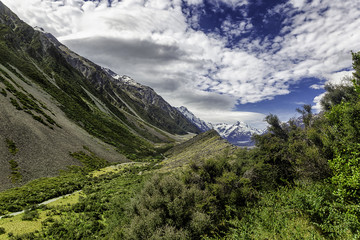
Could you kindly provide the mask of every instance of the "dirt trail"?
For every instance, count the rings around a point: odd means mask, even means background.
[[[71,195],[81,191],[82,190],[77,190],[79,191],[76,191],[72,193],[61,196],[51,199],[45,201],[41,203],[37,204],[37,206],[46,205],[50,203],[54,202],[58,200]],[[25,212],[25,210],[22,210],[22,211],[10,213],[2,216],[0,216],[0,220],[1,219],[4,217],[11,216],[15,216],[21,214]]]

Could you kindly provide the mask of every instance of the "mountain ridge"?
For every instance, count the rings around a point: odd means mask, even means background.
[[[87,78],[95,88],[107,97],[109,101],[131,114],[135,112],[135,116],[139,117],[146,122],[153,124],[157,127],[173,134],[184,134],[188,132],[200,133],[199,129],[195,127],[175,108],[169,104],[150,87],[138,83],[129,76],[121,76],[109,69],[102,67],[75,53],[61,43],[50,33],[43,33],[56,47],[69,64],[80,72],[83,76]],[[175,129],[172,128],[176,125]]]

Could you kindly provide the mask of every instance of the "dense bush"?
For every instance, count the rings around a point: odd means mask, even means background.
[[[241,208],[250,202],[256,200],[257,196],[256,183],[248,178],[242,176],[246,170],[249,164],[247,156],[243,156],[241,160],[228,156],[225,156],[205,161],[195,162],[191,164],[191,169],[179,175],[169,175],[161,176],[155,175],[150,181],[145,184],[144,188],[138,196],[132,203],[129,213],[132,220],[123,235],[128,239],[200,239],[205,236],[220,236],[231,227],[228,220],[236,216],[241,215]],[[247,151],[239,150],[242,154]]]
[[[132,220],[130,225],[125,232],[126,239],[186,239],[193,238],[198,239],[202,233],[210,230],[211,222],[210,216],[206,214],[199,204],[203,202],[209,196],[205,192],[193,187],[188,187],[178,178],[174,176],[167,176],[163,177],[155,176],[149,181],[133,203],[130,212],[130,216]]]

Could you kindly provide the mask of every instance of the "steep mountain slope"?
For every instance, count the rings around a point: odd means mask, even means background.
[[[197,117],[185,107],[183,106],[182,106],[177,109],[189,120],[203,132],[205,132],[209,130],[213,129],[213,125],[211,123],[207,123],[199,118]]]
[[[213,129],[219,133],[221,137],[227,140],[231,143],[238,146],[253,146],[254,143],[251,140],[251,136],[254,134],[262,134],[262,131],[252,127],[245,123],[239,121],[232,125],[231,124],[221,123],[217,124],[207,123],[197,117],[185,107],[183,106],[178,109],[182,114],[202,131],[204,132]]]
[[[176,141],[174,134],[200,131],[175,109],[168,104],[150,88],[139,85],[132,85],[124,78],[116,79],[104,69],[77,55],[59,43],[50,35],[34,29],[22,21],[0,2],[0,152],[0,162],[4,167],[0,168],[0,189],[11,187],[39,177],[56,175],[60,169],[65,169],[70,165],[82,165],[80,161],[71,157],[69,153],[83,151],[90,155],[95,154],[109,161],[118,162],[134,159],[157,157],[162,149],[155,148],[154,142],[159,146]]]
[[[80,56],[69,49],[58,41],[49,33],[43,34],[54,44],[67,62],[83,74],[100,93],[109,101],[116,106],[141,119],[161,129],[173,134],[184,134],[188,132],[200,133],[199,129],[195,126],[176,109],[169,104],[151,88],[140,84],[136,82],[128,76],[120,76],[109,69],[103,68]]]
[[[69,152],[76,152],[83,151],[91,155],[84,147],[99,156],[106,159],[111,162],[119,162],[128,161],[125,156],[116,151],[114,147],[94,138],[88,133],[80,127],[68,119],[63,112],[49,94],[44,93],[32,80],[26,78],[27,83],[21,80],[10,71],[2,65],[0,65],[0,90],[4,93],[0,95],[0,152],[2,153],[0,157],[0,190],[18,185],[39,177],[52,176],[58,174],[59,170],[64,169],[70,165],[82,165],[79,161],[71,157]],[[4,78],[4,74],[8,76]]]

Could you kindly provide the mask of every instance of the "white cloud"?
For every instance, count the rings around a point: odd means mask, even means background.
[[[324,85],[316,84],[314,84],[309,87],[312,89],[319,90],[320,89],[324,89]]]
[[[322,98],[325,96],[325,93],[323,93],[315,97],[313,101],[316,104],[313,107],[313,108],[315,111],[316,112],[320,112],[322,110],[321,103],[320,103]]]
[[[190,5],[199,5],[203,4],[203,0],[185,0],[186,3]]]
[[[82,55],[121,74],[131,75],[135,80],[152,87],[168,101],[178,106],[186,104],[195,114],[205,116],[200,107],[211,106],[213,110],[221,110],[223,117],[225,109],[230,116],[235,103],[252,103],[290,93],[289,86],[298,82],[303,78],[316,77],[323,81],[311,87],[316,89],[327,80],[332,81],[340,76],[342,70],[351,67],[350,51],[360,51],[360,32],[356,30],[360,24],[360,8],[356,1],[327,0],[319,1],[292,0],[277,6],[267,14],[280,14],[284,19],[280,35],[273,39],[269,37],[264,39],[242,38],[236,46],[228,47],[228,40],[253,30],[253,26],[245,10],[249,2],[245,0],[211,0],[216,5],[226,4],[234,9],[238,9],[245,18],[241,21],[232,22],[228,19],[223,21],[222,30],[229,32],[225,36],[214,33],[206,34],[197,30],[200,13],[203,0],[186,0],[187,4],[194,6],[194,13],[182,12],[182,0],[132,0],[112,1],[112,6],[108,8],[108,2],[103,0],[96,1],[68,0],[57,1],[47,0],[2,0],[24,20],[33,26],[40,26],[52,33],[61,41]],[[238,113],[234,114],[239,117],[245,117]]]
[[[223,3],[234,8],[238,7],[245,6],[249,3],[248,0],[211,0],[217,3]]]
[[[346,84],[349,82],[345,79],[351,78],[353,77],[353,73],[354,71],[350,70],[352,71],[341,71],[333,73],[327,75],[326,79],[328,80],[327,82],[335,85],[342,84]]]

